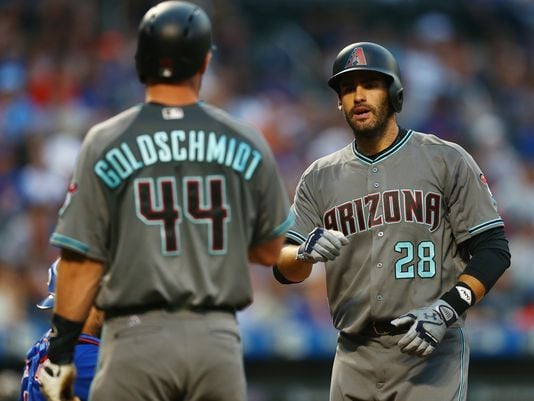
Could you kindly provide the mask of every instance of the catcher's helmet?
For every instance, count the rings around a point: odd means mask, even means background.
[[[349,45],[342,49],[337,56],[333,65],[332,75],[328,81],[329,86],[335,90],[339,94],[339,82],[343,74],[353,71],[360,70],[367,70],[379,72],[391,78],[389,94],[390,103],[396,112],[400,112],[402,108],[403,98],[403,89],[400,77],[400,70],[397,61],[390,51],[383,47],[377,44],[369,42],[357,42]]]
[[[48,269],[48,296],[38,303],[37,306],[40,309],[50,309],[54,307],[55,299],[55,292],[57,272],[57,267],[59,260],[58,258]]]
[[[169,83],[182,81],[193,76],[201,66],[207,54],[212,47],[211,23],[206,13],[199,6],[183,1],[164,1],[148,10],[139,24],[136,57],[136,66],[139,78],[144,83]]]

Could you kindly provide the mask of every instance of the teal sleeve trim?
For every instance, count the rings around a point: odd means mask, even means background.
[[[286,233],[286,237],[291,239],[295,241],[299,244],[303,243],[305,242],[307,238],[301,235],[301,234],[294,231],[289,231]]]
[[[500,218],[492,220],[478,225],[469,229],[468,232],[472,235],[485,230],[499,226],[504,226],[504,221]]]
[[[89,250],[89,246],[84,243],[63,235],[55,233],[51,237],[50,242],[52,245],[63,248],[67,248],[78,252],[83,254],[87,254]]]
[[[289,228],[293,226],[295,219],[295,217],[293,213],[289,213],[288,218],[287,216],[286,220],[273,230],[273,236],[277,237],[282,235],[286,233],[289,229]]]

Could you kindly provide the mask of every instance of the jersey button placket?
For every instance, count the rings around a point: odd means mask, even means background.
[[[379,313],[382,309],[383,300],[384,300],[382,284],[384,280],[383,275],[387,273],[382,267],[383,263],[382,244],[384,236],[384,225],[375,223],[375,226],[370,229],[373,233],[372,258],[374,262],[372,266],[377,266],[371,274],[370,293],[371,297],[370,301],[370,305],[372,313]],[[378,165],[373,164],[368,166],[367,173],[367,192],[375,203],[377,195],[384,187],[385,171]],[[379,208],[373,218],[380,220],[381,212]]]
[[[382,294],[377,294],[376,298],[377,302],[382,302],[384,298]],[[383,231],[379,231],[377,234],[377,237],[380,239],[384,236],[384,232]],[[380,268],[383,266],[382,262],[378,262],[380,263],[377,263],[377,267]]]
[[[371,165],[368,169],[368,190],[371,192],[369,193],[374,192],[381,187],[382,187],[382,173],[381,169],[377,166],[375,165]]]

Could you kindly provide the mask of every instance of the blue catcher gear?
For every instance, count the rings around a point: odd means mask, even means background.
[[[48,268],[48,283],[47,281],[48,289],[48,296],[41,301],[36,305],[40,309],[44,309],[42,310],[50,309],[54,307],[55,299],[55,291],[57,272],[57,267],[59,262],[59,258]]]

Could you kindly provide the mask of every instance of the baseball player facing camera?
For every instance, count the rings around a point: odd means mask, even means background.
[[[375,401],[466,400],[469,348],[463,329],[466,310],[483,298],[510,264],[510,255],[501,217],[484,175],[471,156],[461,147],[432,135],[400,127],[395,120],[403,105],[403,89],[397,61],[387,49],[375,43],[359,42],[347,46],[337,55],[328,84],[338,95],[340,111],[353,131],[355,140],[344,148],[314,162],[303,174],[297,187],[292,210],[295,220],[274,271],[275,277],[285,284],[300,282],[309,276],[314,262],[326,262],[327,293],[334,325],[340,331],[331,380],[330,401]]]
[[[235,312],[248,306],[253,301],[248,262],[271,266],[276,262],[287,230],[292,223],[287,193],[268,144],[257,130],[234,119],[223,111],[199,100],[199,90],[212,53],[211,23],[206,13],[197,5],[180,1],[163,1],[147,11],[139,26],[136,59],[137,74],[146,87],[147,100],[92,128],[84,139],[67,198],[61,210],[51,243],[61,248],[55,311],[53,318],[54,332],[50,339],[49,362],[40,379],[50,401],[70,400],[73,375],[72,357],[75,340],[93,302],[106,313],[97,371],[89,395],[91,401],[246,401],[246,387],[240,338]]]

